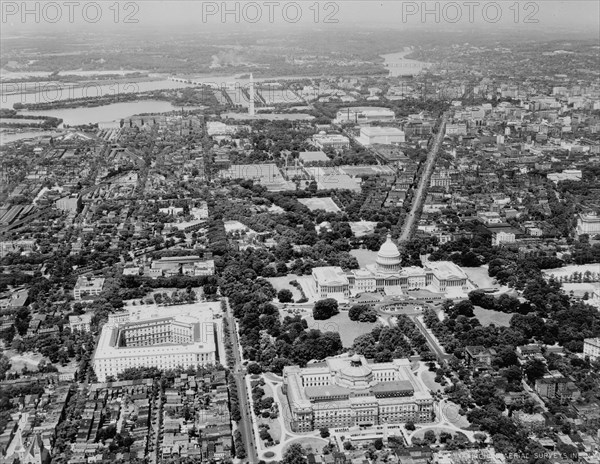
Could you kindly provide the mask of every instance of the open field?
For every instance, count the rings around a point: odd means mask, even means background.
[[[372,233],[374,229],[377,224],[376,222],[368,221],[359,221],[357,222],[350,222],[349,224],[354,235],[354,236],[359,237]]]
[[[579,296],[579,295],[583,296],[586,291],[590,296],[593,292],[600,294],[600,282],[590,282],[588,283],[563,283],[562,286],[563,290],[567,293],[573,291],[575,295]]]
[[[600,297],[597,296],[600,295],[600,282],[593,282],[591,283],[563,283],[562,287],[565,292],[579,298],[584,298],[587,292],[587,298],[586,303],[597,308],[600,311]]]
[[[460,409],[460,406],[450,401],[445,401],[443,406],[444,410],[443,411],[446,418],[451,424],[462,429],[467,429],[471,425],[465,416],[461,416],[459,413]]]
[[[280,441],[282,437],[282,432],[280,424],[278,420],[267,419],[258,416],[257,420],[259,425],[264,424],[269,426],[269,431],[274,441]],[[265,397],[271,397],[275,399],[277,398],[277,394],[273,390],[271,386],[267,383],[262,387],[265,392]]]
[[[360,191],[360,186],[357,181],[350,177],[342,170],[338,167],[310,167],[305,169],[311,176],[315,178],[319,190],[341,189],[345,190],[346,189],[352,190],[358,192]]]
[[[426,386],[428,388],[434,392],[438,391],[443,392],[444,388],[441,384],[435,382],[435,373],[426,370],[421,372],[421,378]]]
[[[466,273],[470,280],[480,288],[484,289],[499,288],[499,285],[493,282],[494,279],[488,275],[488,266],[482,266],[480,267],[462,267],[461,269]]]
[[[79,363],[75,360],[71,360],[67,365],[63,366],[58,365],[56,366],[61,374],[68,373],[76,373],[79,367]]]
[[[282,90],[278,89],[266,88],[264,89],[260,89],[259,92],[267,104],[290,103],[301,103],[304,101],[291,90],[284,89]]]
[[[374,264],[376,260],[377,256],[377,252],[366,249],[353,249],[355,250],[350,250],[350,254],[356,258],[361,268],[366,266],[368,264]]]
[[[273,277],[265,279],[272,284],[276,291],[284,289],[288,289],[292,292],[294,301],[298,301],[301,297],[301,292],[295,287],[289,284],[290,281],[296,280],[299,278],[295,275],[291,274],[286,276],[278,277]]]
[[[376,323],[357,322],[349,320],[348,311],[340,311],[340,313],[333,317],[327,320],[317,320],[315,321],[312,315],[312,311],[308,311],[301,316],[307,321],[309,329],[317,329],[323,331],[330,331],[339,333],[344,347],[351,347],[356,337],[363,334],[370,333]]]
[[[252,230],[247,227],[247,226],[238,221],[230,220],[232,221],[224,221],[224,225],[226,232],[232,232],[241,231],[248,232]]]
[[[421,429],[416,432],[415,431],[414,438],[424,439],[425,432],[431,430],[435,433],[438,438],[442,432],[446,432],[452,434],[453,437],[457,432],[454,429],[446,427],[440,426],[436,426],[432,427],[429,427]]]
[[[541,272],[547,277],[553,276],[558,279],[563,278],[567,278],[575,273],[585,274],[587,272],[589,276],[595,280],[600,274],[600,266],[596,263],[592,264],[578,265],[570,265],[559,268],[553,269],[548,269]]]
[[[304,437],[288,442],[284,449],[284,453],[291,444],[297,443],[301,445],[306,451],[316,452],[320,452],[324,446],[328,444],[328,441],[317,437]]]
[[[13,350],[7,350],[3,353],[10,359],[11,365],[11,371],[20,372],[25,366],[29,370],[37,370],[39,362],[43,359],[45,359],[47,363],[50,363],[49,359],[38,353],[27,352],[20,354]]]
[[[265,419],[261,417],[258,419],[258,423],[259,427],[264,424],[269,426],[269,432],[274,442],[281,441],[282,437],[282,433],[280,424],[278,419]]]
[[[329,212],[337,212],[341,211],[340,209],[331,197],[324,197],[322,198],[310,198],[298,199],[299,202],[306,206],[312,211],[319,210],[323,210]]]
[[[175,287],[159,287],[161,288],[152,289],[145,297],[141,299],[137,298],[126,300],[124,302],[126,307],[133,306],[137,306],[143,304],[154,304],[154,295],[166,293],[169,297],[176,291],[185,293],[186,289],[179,289]],[[202,287],[192,287],[191,289],[196,295],[199,302],[202,299],[204,292]]]
[[[298,276],[296,279],[301,286],[304,292],[309,303],[311,303],[320,299],[317,294],[316,285],[314,279],[311,275],[306,275],[302,276]]]
[[[307,120],[311,120],[315,118],[314,116],[308,114],[300,113],[258,113],[251,117],[248,113],[239,113],[229,112],[227,113],[222,113],[221,116],[222,118],[240,120]]]
[[[497,326],[501,326],[508,327],[510,324],[510,319],[512,318],[512,314],[508,314],[501,312],[490,310],[484,309],[478,306],[474,306],[474,311],[475,315],[480,322],[483,326],[487,326],[493,324]]]

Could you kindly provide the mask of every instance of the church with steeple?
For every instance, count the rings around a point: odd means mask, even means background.
[[[445,293],[449,296],[463,294],[471,289],[466,275],[456,264],[447,261],[427,262],[421,267],[414,266],[402,267],[400,251],[389,234],[379,250],[375,262],[360,269],[347,272],[338,267],[322,267],[313,269],[313,276],[319,298],[335,298],[342,301],[363,293],[379,293],[385,295],[402,295],[405,291],[415,289],[427,290],[437,293]]]
[[[50,462],[51,458],[49,451],[45,447],[43,442],[39,434],[33,434],[28,441],[24,443],[20,427],[15,433],[5,452],[5,455],[0,457],[0,462],[4,463],[35,464],[46,464]]]

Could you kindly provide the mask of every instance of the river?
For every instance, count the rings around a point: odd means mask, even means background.
[[[68,70],[66,71],[60,71],[55,75],[64,76],[87,76],[118,75],[124,76],[125,75],[135,73],[146,73],[149,71],[141,70],[114,70],[94,71],[72,70]],[[0,80],[18,79],[39,78],[49,78],[53,74],[48,71],[11,71],[3,69],[0,69],[1,75]]]
[[[95,107],[82,107],[40,111],[24,111],[20,113],[24,115],[41,116],[51,116],[63,119],[63,124],[71,126],[90,124],[98,123],[100,128],[119,127],[121,119],[138,114],[147,113],[162,113],[181,109],[168,102],[156,100],[143,100],[141,101],[118,103]],[[7,132],[5,131],[0,133],[0,145],[22,139],[45,135],[52,135],[53,131],[35,131],[28,130],[21,132]],[[199,109],[203,107],[184,107],[185,110]]]
[[[37,116],[50,116],[63,119],[63,124],[72,126],[97,123],[102,127],[111,127],[114,123],[118,124],[121,119],[138,114],[145,113],[162,113],[176,110],[182,108],[174,106],[170,102],[155,100],[143,100],[137,101],[118,103],[94,107],[83,107],[36,111],[23,111],[19,114]],[[189,110],[195,108],[185,107]]]
[[[46,103],[84,97],[90,98],[102,96],[145,92],[163,89],[176,89],[189,87],[192,85],[165,79],[153,81],[116,80],[103,84],[91,82],[81,83],[75,82],[71,83],[57,82],[42,82],[2,83],[0,94],[0,108],[13,108],[14,103]]]
[[[90,98],[108,95],[116,95],[126,93],[136,93],[167,89],[174,89],[187,88],[194,85],[186,83],[174,81],[163,76],[159,79],[147,81],[120,79],[95,82],[90,81],[84,82],[59,82],[55,81],[37,82],[26,82],[4,83],[0,84],[0,108],[13,108],[14,103],[46,103],[77,98]],[[236,84],[243,86],[249,83],[249,78],[241,79],[234,76],[205,75],[191,78],[194,82],[210,84],[221,89],[229,86],[234,89]],[[300,76],[294,77],[286,76],[274,78],[256,78],[255,82],[297,79],[304,78]]]
[[[130,82],[123,80],[116,80],[109,84],[97,84],[89,81],[82,86],[78,83],[47,82],[43,83],[1,83],[0,100],[0,108],[12,108],[15,103],[37,103],[121,93],[135,93],[166,89],[188,88],[193,85],[168,79],[163,76],[161,80]],[[98,123],[101,128],[118,127],[120,119],[143,113],[160,113],[181,109],[168,102],[157,100],[142,100],[91,107],[81,107],[19,112],[24,115],[51,116],[63,119],[63,124],[72,126]],[[194,82],[209,83],[222,88],[235,83],[242,86],[249,83],[249,79],[241,79],[236,76],[207,75],[193,78]],[[47,135],[53,132],[38,132],[28,131],[11,133],[3,132],[0,136],[0,144],[8,143],[16,140],[33,137],[37,135]],[[256,78],[255,82],[289,79],[303,79],[301,75],[269,78]],[[187,110],[196,109],[200,107],[183,107]]]
[[[81,83],[46,82],[42,83],[3,83],[1,89],[0,108],[12,108],[14,103],[36,103],[120,93],[134,93],[165,89],[187,88],[192,85],[165,79],[151,81],[131,82],[124,80],[116,80],[109,84],[86,83],[82,88]],[[173,111],[181,107],[176,107],[165,101],[155,100],[141,100],[91,107],[60,108],[47,110],[29,111],[20,111],[20,114],[36,116],[51,116],[63,119],[63,124],[71,126],[98,123],[100,127],[117,127],[121,119],[140,113],[157,113]],[[49,135],[53,132],[31,131],[27,130],[22,132],[2,133],[0,137],[0,145],[22,139],[34,137],[38,135]],[[186,107],[187,111],[198,107]]]
[[[26,139],[48,135],[52,135],[57,132],[51,131],[35,131],[15,132],[11,133],[0,131],[0,146],[9,143],[19,140]]]
[[[405,51],[401,52],[382,55],[380,56],[385,60],[384,65],[389,71],[389,77],[398,77],[415,75],[421,72],[425,69],[431,66],[431,63],[427,63],[419,61],[403,58],[413,51],[405,49]]]

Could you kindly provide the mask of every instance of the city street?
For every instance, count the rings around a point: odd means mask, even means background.
[[[420,320],[415,316],[409,316],[414,322],[426,339],[430,347],[437,357],[440,362],[450,357],[450,355],[445,353],[436,340],[432,336]]]
[[[411,209],[402,226],[402,231],[398,240],[400,242],[409,240],[413,230],[416,220],[420,217],[427,190],[435,165],[438,153],[445,135],[445,128],[449,115],[448,111],[443,116],[434,142],[430,150],[427,158],[426,165],[419,182],[418,187],[414,196]]]
[[[246,448],[247,462],[254,463],[258,462],[252,426],[251,414],[248,393],[244,379],[245,374],[242,362],[235,321],[228,301],[226,298],[226,317],[229,325],[231,341],[235,360],[233,375],[235,379],[238,393],[241,416],[238,426],[241,433]]]

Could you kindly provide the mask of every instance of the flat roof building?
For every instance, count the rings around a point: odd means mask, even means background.
[[[313,136],[312,138],[314,145],[321,149],[329,148],[338,149],[349,148],[350,144],[349,138],[340,134],[329,134],[321,133]]]
[[[323,298],[329,298],[337,295],[339,299],[346,299],[350,297],[349,288],[349,282],[347,277],[343,270],[339,267],[329,266],[331,267],[320,267],[314,268],[312,274],[317,286],[317,295]]]
[[[338,167],[312,167],[306,168],[306,172],[316,181],[318,190],[351,190],[357,192],[361,191],[361,186],[356,180],[351,177],[342,169]]]
[[[154,273],[153,277],[159,277],[164,274],[171,275],[176,275],[180,274],[194,276],[205,276],[214,275],[214,261],[211,254],[206,254],[202,257],[196,255],[168,257],[161,258],[152,262],[151,269]]]
[[[219,332],[213,311],[210,306],[192,304],[159,308],[153,305],[131,307],[120,313],[111,314],[108,323],[103,327],[94,356],[94,370],[100,382],[105,382],[108,376],[116,377],[120,373],[129,368],[148,367],[155,367],[163,370],[217,363],[217,339]]]
[[[579,214],[577,220],[576,231],[578,235],[585,234],[593,235],[600,234],[600,216],[596,212],[591,214]]]
[[[409,361],[405,359],[398,359],[385,363],[369,363],[363,355],[344,355],[328,358],[323,362],[312,364],[304,368],[297,366],[286,366],[283,372],[283,391],[287,398],[292,416],[292,429],[300,433],[324,427],[335,428],[409,422],[428,422],[432,420],[433,406],[433,399],[427,388],[419,377],[412,374]]]
[[[362,123],[369,123],[375,121],[391,121],[395,120],[395,114],[393,110],[383,107],[350,107],[341,109],[337,113],[334,123],[341,123],[345,122],[361,124]]]
[[[493,232],[492,237],[492,246],[499,246],[505,243],[515,243],[516,239],[515,234],[510,232],[506,232],[502,230],[495,232]]]
[[[232,165],[227,169],[220,172],[222,177],[232,179],[240,179],[251,180],[261,184],[271,191],[276,191],[295,190],[296,188],[294,183],[285,179],[282,175],[280,169],[273,163],[265,163],[261,164]]]
[[[100,295],[104,286],[105,278],[96,278],[88,276],[80,276],[77,281],[73,291],[75,300],[81,300],[87,297],[92,297]]]
[[[393,127],[370,127],[361,127],[358,141],[362,144],[366,146],[377,144],[387,145],[401,143],[405,143],[405,134],[401,129]]]
[[[92,314],[81,314],[83,315],[69,316],[69,323],[71,331],[89,332],[91,327]]]
[[[330,161],[330,158],[322,151],[313,151],[309,152],[299,152],[299,159],[302,163],[325,162]]]
[[[591,361],[595,361],[600,359],[600,338],[590,338],[584,339],[584,343],[583,352],[584,356],[589,356]]]
[[[572,169],[570,170],[564,170],[561,172],[549,173],[547,176],[548,180],[550,180],[556,184],[561,181],[570,180],[577,181],[582,179],[582,170],[577,170]]]

